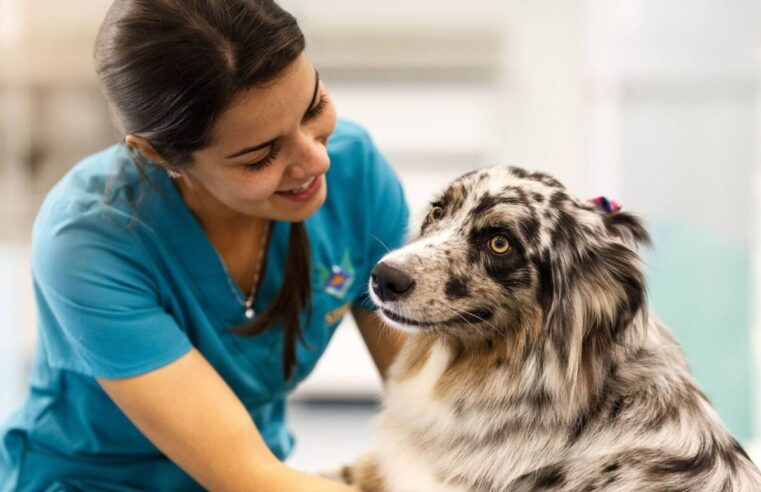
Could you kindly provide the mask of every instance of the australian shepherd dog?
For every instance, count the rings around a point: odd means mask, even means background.
[[[369,492],[560,491],[761,491],[761,474],[724,425],[691,376],[684,355],[668,328],[647,309],[645,282],[638,248],[650,241],[647,231],[635,216],[611,206],[576,199],[553,177],[512,167],[497,167],[471,172],[457,179],[433,201],[418,237],[404,247],[389,253],[375,266],[370,283],[371,296],[386,324],[407,333],[407,340],[392,367],[376,429],[378,434],[375,449],[340,473],[343,481]]]

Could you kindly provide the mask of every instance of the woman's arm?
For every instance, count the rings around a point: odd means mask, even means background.
[[[404,334],[396,330],[385,325],[377,314],[357,306],[352,307],[352,314],[368,349],[379,372],[383,380],[386,380],[388,368],[394,359],[405,339]]]
[[[97,379],[104,390],[149,440],[204,487],[213,491],[232,491],[259,490],[291,492],[295,491],[358,492],[357,490],[322,478],[301,473],[286,466],[271,453],[246,409],[230,388],[198,351],[193,350],[169,365],[143,375],[124,379]]]

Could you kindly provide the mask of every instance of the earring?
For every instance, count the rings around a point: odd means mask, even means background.
[[[166,169],[166,172],[168,176],[172,179],[177,179],[181,177],[181,174],[171,169]]]

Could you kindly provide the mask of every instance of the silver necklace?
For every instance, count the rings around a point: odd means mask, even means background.
[[[250,320],[254,318],[256,312],[253,308],[253,304],[258,284],[261,271],[262,261],[266,247],[270,226],[270,222],[266,221],[261,234],[260,245],[251,287],[249,294],[245,299],[240,295],[240,291],[222,259],[222,265],[226,275],[228,285],[239,303],[244,309],[245,317]]]

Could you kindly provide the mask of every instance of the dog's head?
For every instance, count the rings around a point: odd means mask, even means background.
[[[574,199],[556,179],[541,173],[529,173],[516,167],[496,167],[468,173],[456,180],[433,201],[417,238],[407,245],[386,255],[374,268],[370,282],[371,296],[388,324],[406,332],[429,332],[463,341],[493,340],[506,337],[521,339],[524,352],[551,344],[563,366],[576,365],[584,346],[613,343],[644,305],[645,289],[637,247],[649,241],[647,232],[635,217],[625,212],[603,210],[594,203]]]

